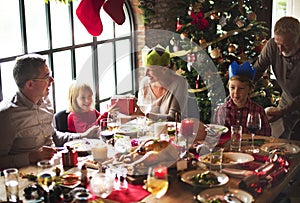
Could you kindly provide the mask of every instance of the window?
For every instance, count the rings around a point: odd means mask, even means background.
[[[134,57],[133,46],[134,36],[132,18],[130,6],[128,2],[125,3],[124,8],[126,19],[123,25],[117,25],[101,8],[100,15],[103,26],[103,31],[99,37],[93,37],[89,34],[76,16],[76,9],[80,2],[79,0],[68,4],[64,4],[53,0],[46,4],[41,0],[20,0],[18,1],[0,1],[0,24],[1,28],[0,37],[0,65],[3,99],[7,99],[13,95],[17,89],[12,74],[14,59],[18,56],[28,53],[38,53],[44,55],[47,59],[47,64],[52,71],[55,80],[52,91],[49,96],[52,101],[56,111],[64,110],[67,106],[67,101],[68,89],[73,79],[83,81],[89,84],[93,87],[95,100],[98,110],[101,106],[106,107],[105,101],[115,94],[125,94],[134,92]]]

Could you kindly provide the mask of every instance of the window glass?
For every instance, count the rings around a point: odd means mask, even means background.
[[[0,58],[8,57],[8,56],[21,54],[23,52],[22,47],[21,35],[20,26],[19,9],[19,5],[18,1],[6,1],[2,0],[1,2],[0,0],[0,25],[1,29],[0,34],[0,42],[1,46],[0,51]]]
[[[77,73],[76,80],[83,83],[89,84],[92,88],[94,92],[94,94],[95,96],[94,83],[93,59],[91,52],[91,48],[88,46],[89,47],[85,47],[76,49],[76,71]]]
[[[100,11],[100,15],[103,27],[103,31],[102,32],[97,38],[97,40],[103,40],[110,39],[114,38],[114,31],[113,22],[114,22],[108,14],[102,9]]]
[[[131,32],[130,25],[130,21],[126,20],[128,21],[124,20],[126,21],[121,25],[115,24],[115,31],[116,37],[121,37],[126,35],[126,36],[130,35],[130,30]],[[128,19],[129,19],[128,13],[126,9],[124,9],[125,13],[125,18]]]
[[[132,83],[133,85],[132,74],[131,59],[130,46],[130,42],[131,41],[127,40],[116,41],[116,57],[117,81],[117,94],[122,94],[132,90]]]
[[[15,93],[18,89],[13,76],[13,69],[15,62],[16,61],[11,61],[9,62],[1,63],[1,72],[2,90],[3,98],[6,99],[11,98]],[[7,88],[8,87],[10,88]]]
[[[44,1],[28,0],[26,0],[25,3],[26,26],[26,31],[28,50],[30,52],[35,52],[43,50],[48,49],[47,23],[45,12],[45,5]]]
[[[92,42],[93,38],[92,37],[87,31],[85,27],[83,25],[78,18],[76,14],[76,10],[80,2],[81,1],[73,1],[73,10],[74,16],[73,14],[74,22],[74,33],[75,43],[78,44],[87,43]]]
[[[7,99],[16,93],[17,88],[12,74],[15,57],[27,53],[34,52],[48,56],[47,63],[49,67],[53,72],[54,80],[53,87],[50,88],[49,97],[54,106],[55,111],[63,110],[67,108],[68,89],[73,79],[81,80],[91,85],[95,92],[95,98],[100,99],[102,103],[100,105],[106,108],[109,102],[109,98],[115,94],[122,94],[132,91],[132,86],[133,79],[131,71],[132,62],[131,53],[132,49],[131,24],[131,20],[126,7],[124,9],[126,15],[126,19],[123,25],[117,25],[105,11],[101,9],[100,14],[103,27],[103,31],[100,36],[93,38],[81,23],[75,13],[80,1],[75,1],[67,4],[57,1],[51,1],[47,4],[39,0],[16,0],[12,1],[0,1],[0,28],[6,32],[0,32],[0,57],[2,90],[4,99]],[[25,19],[24,17],[20,11],[24,11]],[[22,35],[22,29],[27,32]],[[25,8],[19,8],[24,4]],[[97,49],[97,53],[92,51]],[[73,9],[70,7],[73,3]],[[122,37],[122,40],[116,37]],[[69,18],[73,15],[73,19]]]
[[[55,91],[56,111],[62,110],[67,108],[68,100],[68,89],[72,82],[71,61],[71,52],[69,51],[61,51],[63,52],[58,52],[53,54],[53,63],[54,71],[53,69],[54,75]]]
[[[98,54],[99,62],[98,60],[99,76],[99,96],[100,100],[110,97],[115,94],[115,81],[111,79],[114,78],[113,49],[113,44],[111,43],[105,43],[107,44],[99,45],[98,48]]]
[[[70,28],[69,14],[68,10],[69,8],[68,4],[61,3],[57,1],[51,1],[50,3],[51,21],[52,41],[53,48],[62,47],[71,45],[71,32]]]

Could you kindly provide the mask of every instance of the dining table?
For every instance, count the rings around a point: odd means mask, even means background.
[[[166,194],[158,200],[160,203],[191,202],[197,202],[196,198],[199,193],[207,191],[214,188],[209,187],[205,188],[201,187],[196,187],[183,181],[182,180],[182,174],[190,170],[195,170],[195,168],[191,169],[188,168],[182,171],[178,171],[175,164],[169,168],[169,172],[168,176],[169,186]],[[289,164],[287,171],[282,178],[272,185],[264,187],[260,194],[253,196],[253,202],[258,203],[271,203],[276,202],[277,195],[286,190],[294,179],[300,173],[300,153],[287,154]],[[300,141],[276,138],[275,137],[257,136],[254,138],[260,140],[265,140],[265,143],[287,143],[300,147]],[[229,181],[224,185],[218,187],[222,188],[242,189],[239,186],[243,178],[229,176]],[[19,193],[20,199],[24,202],[28,202],[24,196],[24,188],[33,183],[35,183],[26,178],[19,178]],[[145,190],[144,197],[131,202],[146,202],[144,203],[156,202],[155,196]],[[37,166],[32,165],[20,168],[19,169],[19,174],[37,174]],[[0,181],[1,181],[0,188],[0,202],[6,201],[4,178],[2,175]],[[251,136],[247,134],[243,134],[242,147],[242,152],[248,145],[247,141],[251,140]],[[135,183],[128,179],[129,184],[133,186],[138,186],[140,191],[142,190],[143,182]],[[120,202],[113,199],[105,198],[100,198],[102,202],[107,202],[109,203]],[[268,155],[268,153],[260,149],[259,155],[262,157]],[[229,146],[230,139],[222,143],[225,149]],[[80,171],[80,159],[78,166],[70,170]],[[253,160],[257,163],[257,166],[264,164],[264,161]],[[206,166],[207,165],[196,164],[197,168]],[[95,172],[95,169],[88,169],[90,173]],[[129,192],[124,189],[124,193]],[[80,158],[83,160],[86,158]]]

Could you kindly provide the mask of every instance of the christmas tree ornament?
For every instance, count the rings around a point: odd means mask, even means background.
[[[125,0],[108,0],[104,3],[103,8],[106,12],[113,20],[113,21],[119,25],[122,25],[125,21],[125,16],[123,8],[123,6],[125,2]]]
[[[210,15],[210,19],[213,20],[218,20],[219,18],[219,16],[215,13],[214,13]]]
[[[206,44],[206,42],[205,38],[201,38],[199,41],[199,44],[202,45]]]
[[[252,11],[250,11],[247,15],[247,19],[250,21],[256,21],[257,17],[256,13]]]
[[[184,32],[180,34],[180,38],[183,40],[186,40],[184,39],[188,38],[188,33],[186,32]]]
[[[180,22],[180,20],[181,19],[177,18],[176,31],[177,33],[183,26]]]
[[[228,52],[231,53],[232,53],[236,52],[237,46],[233,44],[229,44],[228,48]]]
[[[214,48],[210,53],[211,58],[216,59],[220,57],[221,57],[221,50],[218,48]]]
[[[187,65],[187,69],[190,73],[192,69],[192,66],[193,62],[188,62]]]
[[[100,35],[101,34],[103,30],[103,26],[100,17],[100,10],[105,0],[82,0],[76,10],[76,14],[79,19],[84,26],[91,35],[96,36]]]

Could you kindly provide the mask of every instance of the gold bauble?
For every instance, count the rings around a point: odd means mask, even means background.
[[[206,43],[206,39],[205,38],[201,38],[199,41],[199,44],[202,45]]]
[[[228,51],[229,53],[233,53],[236,52],[236,46],[234,44],[230,44],[228,47]]]
[[[250,21],[256,21],[257,17],[257,15],[252,11],[247,14],[247,19]]]

